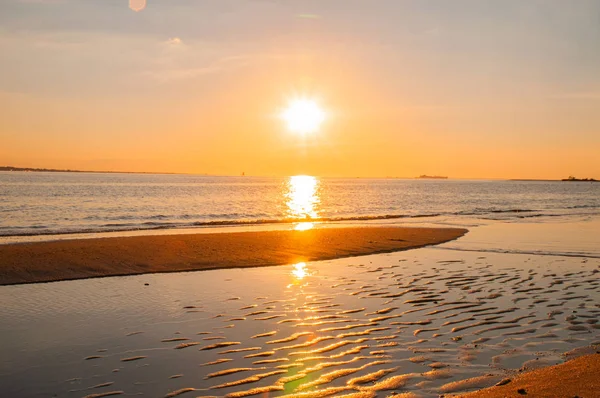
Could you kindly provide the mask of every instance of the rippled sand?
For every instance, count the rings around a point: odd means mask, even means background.
[[[201,281],[203,273],[172,275],[169,283],[188,283],[184,299],[171,300],[156,282],[143,288],[144,277],[133,279],[147,299],[157,294],[160,302],[170,302],[169,311],[175,322],[152,318],[152,306],[138,304],[151,317],[117,332],[122,336],[107,344],[96,338],[98,346],[83,353],[59,374],[63,381],[46,390],[67,397],[99,397],[112,395],[177,396],[279,396],[310,397],[339,396],[364,397],[388,396],[392,392],[413,397],[436,397],[441,394],[454,394],[491,386],[520,371],[556,364],[579,352],[572,350],[600,343],[600,260],[515,254],[474,253],[437,249],[422,249],[408,252],[297,265],[293,267],[248,270],[221,274],[223,286],[193,290],[194,280]],[[199,312],[189,312],[191,305]]]

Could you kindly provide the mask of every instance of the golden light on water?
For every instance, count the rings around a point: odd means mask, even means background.
[[[286,200],[286,204],[288,208],[287,214],[289,218],[300,219],[309,219],[318,217],[317,208],[320,201],[319,194],[319,180],[312,176],[291,176],[286,187],[287,191],[285,194]]]
[[[304,134],[313,133],[319,130],[326,117],[326,114],[316,101],[308,98],[299,98],[291,101],[281,115],[281,118],[286,122],[288,129],[292,132],[299,134]]]
[[[292,270],[292,275],[299,281],[305,278],[308,274],[308,272],[306,268],[306,263],[302,262],[294,265],[294,270]]]
[[[302,222],[295,225],[294,230],[299,231],[305,231],[314,228],[314,223],[310,222]]]

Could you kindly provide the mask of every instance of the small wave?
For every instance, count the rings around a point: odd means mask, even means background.
[[[508,210],[491,210],[488,212],[493,213],[516,213],[531,212],[535,212],[539,210],[525,209],[510,209]]]
[[[0,227],[0,237],[17,236],[58,235],[86,233],[121,232],[166,229],[177,229],[209,227],[247,226],[271,224],[291,224],[305,222],[339,222],[414,219],[433,218],[442,216],[467,217],[474,217],[483,220],[491,220],[526,219],[548,217],[598,215],[598,212],[568,212],[550,213],[528,209],[510,209],[506,210],[490,209],[479,209],[481,210],[470,211],[429,213],[423,214],[399,214],[365,215],[307,218],[269,218],[251,219],[252,215],[245,215],[249,218],[243,219],[238,218],[230,219],[224,217],[214,220],[209,219],[217,215],[203,216],[204,220],[192,221],[180,221],[185,217],[177,216],[169,217],[162,215],[156,215],[132,222],[114,222],[98,225],[77,227],[72,225],[67,227],[38,225],[11,227]]]
[[[518,216],[516,217],[522,219],[529,218],[548,217],[557,217],[564,216],[564,214],[546,214],[541,213],[541,214],[524,215]]]
[[[598,205],[575,205],[573,206],[569,206],[565,208],[570,209],[577,209],[594,208],[600,208],[600,206]]]
[[[363,216],[337,217],[305,218],[269,219],[223,220],[186,222],[168,222],[144,221],[137,223],[111,223],[103,224],[97,227],[83,228],[75,228],[38,231],[31,231],[35,226],[12,228],[8,228],[4,231],[0,230],[0,236],[25,236],[48,235],[58,235],[84,233],[121,232],[144,230],[169,229],[176,229],[200,227],[239,226],[246,226],[270,224],[291,224],[303,222],[332,222],[355,221],[387,220],[391,219],[412,218],[435,217],[441,214],[406,215],[402,214]],[[26,232],[15,231],[14,229],[25,230]]]
[[[446,247],[436,246],[432,249],[439,250],[461,251],[470,252],[485,252],[490,253],[513,254],[523,254],[530,255],[549,256],[568,257],[583,258],[600,258],[600,254],[587,252],[574,252],[546,251],[530,250],[508,249],[483,248],[473,249],[462,247]]]
[[[37,230],[41,229],[45,229],[49,228],[48,226],[44,225],[29,225],[31,226],[22,227],[16,226],[18,227],[13,227],[11,228],[20,229],[33,229]]]
[[[162,214],[158,214],[156,215],[150,216],[149,219],[167,219],[170,217]]]
[[[505,214],[524,213],[528,213],[537,212],[540,210],[528,209],[500,209],[493,208],[489,209],[477,209],[470,211],[460,211],[452,213],[452,215],[461,215],[472,216],[488,214]]]

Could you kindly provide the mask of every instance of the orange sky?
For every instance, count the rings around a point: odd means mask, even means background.
[[[8,61],[0,64],[0,165],[122,171],[148,171],[246,175],[396,176],[413,177],[422,174],[440,174],[458,178],[529,178],[600,177],[600,83],[598,79],[600,28],[589,15],[599,15],[600,5],[590,0],[567,4],[560,1],[495,3],[458,0],[451,8],[445,2],[387,1],[368,3],[354,0],[339,1],[241,2],[181,2],[174,6],[158,1],[137,13],[115,4],[99,2],[46,1],[28,2],[13,0],[0,5],[0,50]],[[294,93],[317,98],[330,115],[319,132],[304,137],[290,133],[276,115]]]

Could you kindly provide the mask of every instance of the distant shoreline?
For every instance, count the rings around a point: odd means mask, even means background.
[[[534,182],[600,182],[600,181],[592,178],[593,179],[510,179],[506,181]]]
[[[96,171],[82,170],[60,169],[33,168],[27,168],[8,166],[0,166],[0,172],[4,171],[11,172],[41,172],[64,173],[86,173],[109,174],[162,174],[166,175],[185,174],[185,173],[156,172],[150,172],[128,171]],[[206,175],[205,173],[200,175]]]
[[[152,171],[148,172],[140,171],[103,171],[81,170],[63,169],[41,168],[34,168],[7,166],[0,166],[0,172],[40,172],[63,173],[82,173],[105,174],[119,174],[172,175],[192,175],[212,177],[236,177],[236,175],[223,175],[203,173],[167,172],[160,172]],[[389,176],[383,177],[347,177],[331,176],[323,178],[350,178],[373,179],[395,179],[418,180],[483,180],[529,182],[600,182],[600,180],[589,178],[580,179],[576,178],[560,179],[508,179],[486,178],[450,178],[446,176],[434,176],[423,175],[416,177],[393,177]],[[268,177],[266,176],[256,176],[259,177]],[[253,177],[251,174],[247,177]],[[276,176],[268,176],[271,177],[278,177]],[[242,176],[246,176],[244,173]]]
[[[421,175],[415,178],[418,179],[441,179],[443,180],[448,179],[448,176],[444,176],[434,175],[433,176],[427,175]]]
[[[527,182],[561,182],[561,180],[557,179],[509,179],[508,181]]]

